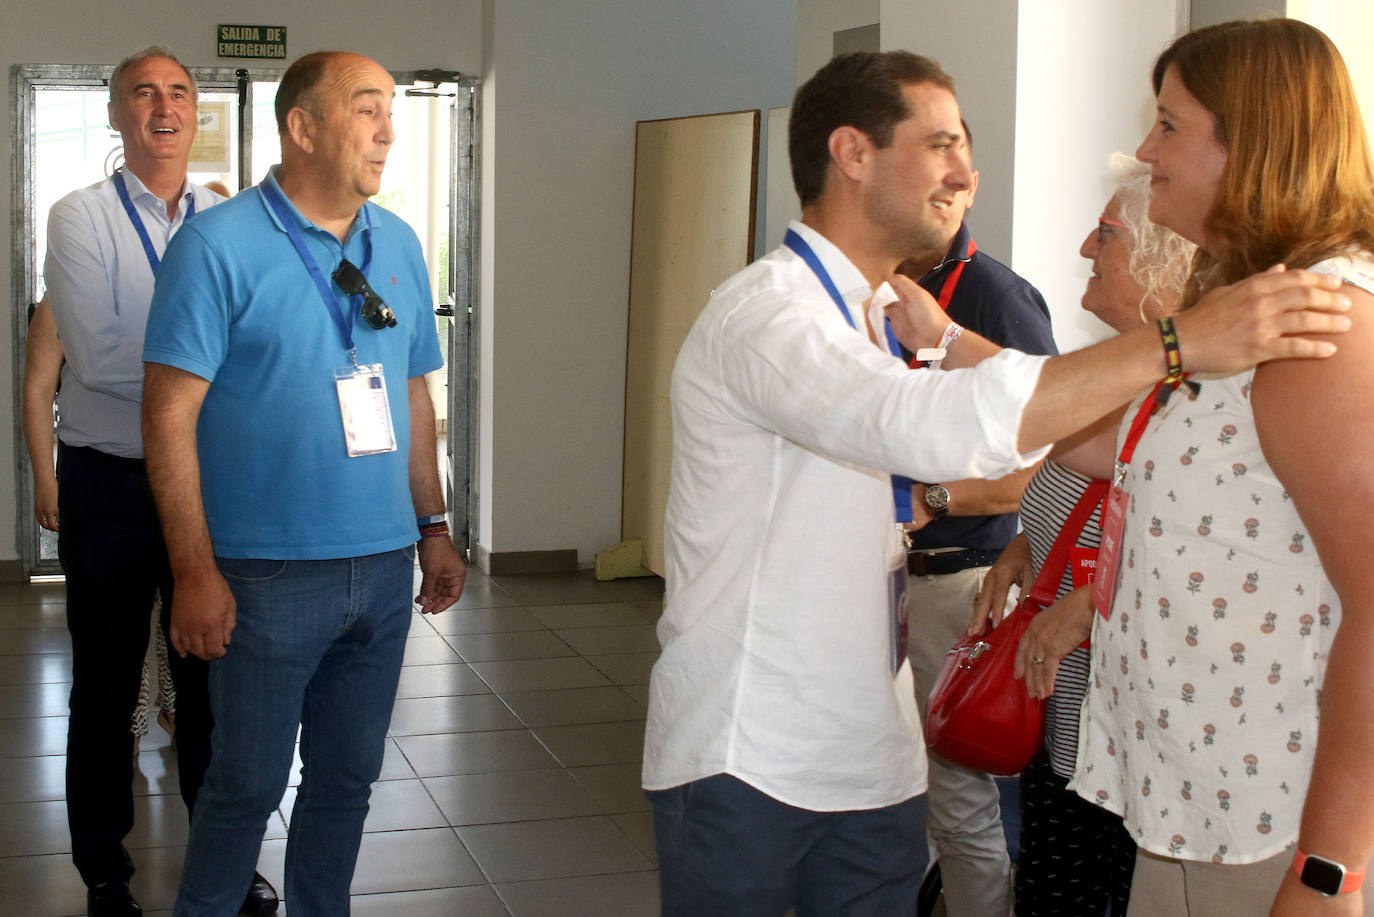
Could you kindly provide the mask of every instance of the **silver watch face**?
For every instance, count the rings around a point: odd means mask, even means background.
[[[947,509],[949,502],[949,494],[946,488],[939,484],[931,484],[926,487],[924,501],[928,508],[937,511]]]

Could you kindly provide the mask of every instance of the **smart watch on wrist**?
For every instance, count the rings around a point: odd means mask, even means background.
[[[949,510],[950,495],[946,488],[938,483],[925,485],[924,502],[932,517],[939,518],[947,514]]]
[[[1360,890],[1366,871],[1350,871],[1344,865],[1320,856],[1307,854],[1296,848],[1292,869],[1304,885],[1328,897]]]

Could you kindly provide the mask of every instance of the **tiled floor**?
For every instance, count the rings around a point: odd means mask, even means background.
[[[653,627],[661,608],[662,582],[655,578],[598,583],[587,574],[490,578],[473,569],[460,605],[434,618],[414,616],[380,782],[375,785],[353,889],[353,913],[359,917],[493,916],[630,917],[659,913],[650,809],[639,788],[647,680],[658,647]],[[0,585],[0,900],[6,913],[53,917],[84,914],[84,889],[71,863],[64,805],[63,775],[70,660],[62,586]],[[127,841],[138,869],[132,888],[150,916],[170,914],[187,834],[185,811],[176,790],[174,753],[156,725],[142,743],[135,786],[137,826]],[[288,790],[264,840],[260,868],[279,888],[294,787]]]

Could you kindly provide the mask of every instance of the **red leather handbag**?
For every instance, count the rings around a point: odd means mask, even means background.
[[[1053,602],[1069,560],[1069,552],[1105,491],[1108,481],[1098,479],[1090,483],[1062,528],[1027,598],[991,632],[977,637],[967,637],[951,649],[931,692],[924,733],[929,749],[943,759],[997,775],[1016,775],[1032,760],[1042,743],[1045,701],[1028,697],[1023,682],[1012,677],[1017,647],[1033,616]]]

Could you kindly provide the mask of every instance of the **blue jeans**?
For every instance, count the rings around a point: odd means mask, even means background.
[[[210,700],[215,719],[211,763],[196,806],[175,913],[179,917],[231,917],[237,913],[251,882],[265,826],[287,787],[298,725],[303,769],[287,843],[284,894],[293,917],[338,917],[349,913],[349,892],[373,781],[378,777],[410,620],[414,551],[413,547],[378,555],[326,561],[216,560],[237,601],[237,621],[226,655],[210,664]]]
[[[879,809],[836,812],[814,812],[786,805],[729,775],[720,774],[666,790],[646,793],[653,804],[663,917],[780,917],[793,905],[798,917],[902,917],[915,914],[926,841],[919,797]]]

